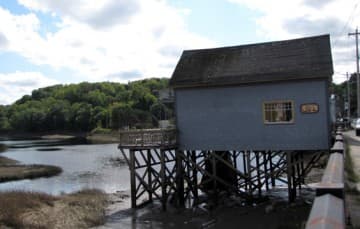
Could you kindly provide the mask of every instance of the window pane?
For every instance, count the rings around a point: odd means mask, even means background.
[[[293,116],[294,111],[293,106],[293,102],[291,101],[277,101],[275,102],[265,102],[263,107],[264,111],[264,117],[265,123],[292,123],[294,115]]]

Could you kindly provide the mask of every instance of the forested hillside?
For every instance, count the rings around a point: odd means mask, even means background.
[[[131,82],[126,84],[106,82],[96,83],[89,83],[85,82],[80,84],[58,85],[34,90],[31,95],[26,95],[11,105],[7,106],[0,106],[0,131],[23,131],[27,132],[50,131],[89,131],[95,128],[102,128],[117,129],[126,126],[144,128],[155,126],[158,119],[163,118],[160,116],[168,115],[172,112],[159,102],[156,95],[159,89],[168,88],[168,79],[164,78],[160,79],[153,79],[144,80]]]

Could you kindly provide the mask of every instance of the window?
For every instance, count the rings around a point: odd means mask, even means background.
[[[267,124],[280,124],[293,123],[294,121],[294,106],[292,101],[273,101],[271,102],[264,102],[263,107],[264,119],[264,123]]]

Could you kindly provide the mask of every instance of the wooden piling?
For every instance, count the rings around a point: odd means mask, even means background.
[[[268,169],[267,167],[268,161],[266,157],[266,154],[268,153],[264,152],[263,153],[263,160],[264,164],[263,162],[264,170],[264,179],[266,191],[270,190],[269,189],[268,176]]]
[[[185,203],[184,192],[184,182],[183,175],[184,177],[183,164],[183,156],[184,156],[182,151],[176,149],[176,167],[177,171],[176,174],[177,190],[177,194],[178,202],[180,207],[184,207]]]
[[[131,206],[132,208],[136,208],[136,186],[135,169],[135,158],[134,151],[132,150],[129,151],[130,161],[130,177],[131,195]]]

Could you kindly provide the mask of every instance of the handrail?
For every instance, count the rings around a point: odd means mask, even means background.
[[[173,128],[169,129],[145,129],[127,130],[123,130],[119,131],[119,135],[120,139],[119,147],[122,146],[158,146],[175,145],[176,143],[177,135],[176,137],[177,130]]]

